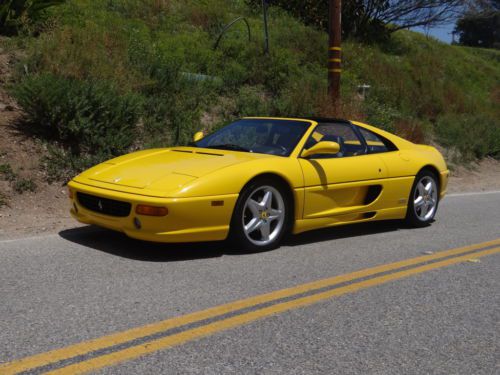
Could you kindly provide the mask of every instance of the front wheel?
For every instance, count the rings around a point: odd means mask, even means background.
[[[272,180],[267,180],[256,181],[251,183],[244,188],[240,196],[232,218],[230,238],[243,250],[248,251],[263,251],[272,249],[277,247],[288,230],[290,213],[288,198],[283,188],[278,184]]]
[[[410,196],[406,218],[407,223],[415,227],[423,227],[428,225],[434,218],[438,209],[439,197],[439,190],[436,176],[431,171],[424,170],[417,175],[414,182]]]

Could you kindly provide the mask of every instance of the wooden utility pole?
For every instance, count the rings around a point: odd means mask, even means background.
[[[341,29],[341,0],[329,0],[329,49],[328,72],[328,91],[335,108],[340,96],[341,62]]]

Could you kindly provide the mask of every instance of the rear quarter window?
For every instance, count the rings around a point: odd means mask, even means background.
[[[357,126],[358,129],[365,140],[367,144],[368,152],[372,154],[375,153],[383,153],[397,150],[397,148],[392,142],[387,139],[364,128]]]

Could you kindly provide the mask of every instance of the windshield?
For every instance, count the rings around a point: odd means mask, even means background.
[[[282,156],[289,156],[311,124],[307,122],[287,120],[261,119],[244,119],[233,123],[225,127],[195,143],[195,146],[205,148],[231,150],[235,151],[259,153]]]

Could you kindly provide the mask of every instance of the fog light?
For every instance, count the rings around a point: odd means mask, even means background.
[[[138,205],[136,208],[136,213],[140,215],[153,216],[165,216],[168,214],[168,210],[166,207],[162,207],[143,205]]]
[[[140,228],[141,230],[142,225],[139,219],[138,218],[134,218],[134,224],[135,228],[139,230]]]

